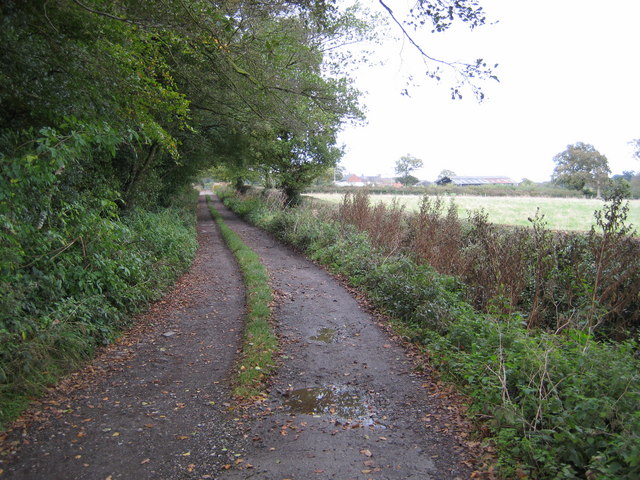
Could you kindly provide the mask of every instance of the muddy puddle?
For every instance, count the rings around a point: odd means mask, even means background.
[[[318,330],[317,334],[308,338],[313,341],[317,341],[327,343],[333,343],[336,339],[336,335],[337,333],[335,329],[329,328],[323,328]]]
[[[284,404],[291,413],[300,414],[329,416],[345,422],[355,422],[370,426],[374,425],[382,427],[373,418],[373,409],[366,397],[351,388],[336,386],[312,387],[294,390],[289,393]]]

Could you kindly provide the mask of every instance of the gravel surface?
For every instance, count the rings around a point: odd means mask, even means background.
[[[5,450],[15,451],[8,465],[0,465],[4,472],[0,478],[23,479],[151,479],[216,478],[225,465],[232,464],[243,440],[230,404],[230,376],[243,329],[244,287],[235,260],[226,248],[201,196],[198,208],[198,235],[200,247],[191,271],[182,277],[172,292],[155,304],[119,342],[107,349],[90,366],[74,374],[32,408],[5,441]]]
[[[0,479],[175,479],[188,478],[290,480],[360,479],[439,480],[468,478],[473,473],[464,441],[458,433],[446,397],[435,390],[433,379],[416,374],[410,353],[387,333],[381,321],[361,307],[348,290],[326,272],[261,231],[244,223],[214,198],[214,203],[229,227],[235,230],[261,257],[270,273],[277,300],[274,312],[281,344],[280,364],[266,400],[252,406],[240,408],[231,400],[230,385],[243,325],[244,291],[237,265],[221,239],[202,196],[198,206],[198,232],[200,247],[193,267],[164,299],[156,303],[117,344],[110,346],[90,365],[66,379],[45,397],[34,404],[1,443]]]
[[[216,200],[215,204],[229,227],[235,230],[261,257],[272,277],[272,286],[280,299],[275,314],[282,346],[282,364],[267,402],[254,410],[247,434],[252,440],[243,463],[223,477],[231,479],[299,480],[314,479],[380,479],[415,480],[468,478],[471,472],[462,455],[464,443],[451,434],[446,403],[432,395],[430,379],[416,375],[412,360],[403,347],[392,340],[375,317],[363,309],[348,291],[326,272],[260,230],[247,225]]]

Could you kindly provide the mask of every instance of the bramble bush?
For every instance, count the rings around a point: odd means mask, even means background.
[[[372,242],[366,233],[340,222],[331,214],[303,208],[281,210],[266,207],[264,203],[248,214],[254,223],[265,228],[364,290],[376,306],[391,317],[403,334],[422,348],[444,377],[456,383],[473,401],[468,413],[485,424],[499,453],[498,470],[504,478],[513,478],[524,473],[531,479],[634,479],[640,477],[640,363],[637,340],[632,339],[616,342],[596,337],[588,330],[569,325],[557,334],[527,327],[527,318],[516,311],[512,311],[497,299],[490,303],[487,313],[479,313],[468,301],[467,287],[456,277],[440,274],[432,266],[416,264],[412,257],[388,252]],[[231,203],[237,206],[247,198],[255,205],[259,197],[233,197]]]

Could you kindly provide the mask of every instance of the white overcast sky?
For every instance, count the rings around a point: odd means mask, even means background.
[[[440,34],[424,34],[420,39],[421,46],[431,55],[449,60],[474,60],[481,57],[491,64],[499,63],[496,73],[500,81],[483,84],[487,99],[479,105],[468,90],[462,100],[450,100],[449,83],[424,79],[424,68],[409,43],[388,41],[376,48],[375,60],[383,61],[385,66],[360,68],[356,73],[356,86],[367,93],[363,101],[367,108],[368,125],[347,127],[338,140],[347,148],[341,164],[348,173],[393,176],[395,163],[402,155],[410,154],[422,159],[426,166],[414,174],[421,179],[434,180],[442,169],[449,169],[460,175],[505,175],[519,181],[523,178],[539,181],[548,181],[554,168],[553,156],[579,141],[591,144],[608,158],[613,174],[628,170],[640,171],[640,162],[633,159],[629,141],[640,136],[640,53],[640,0],[481,0],[489,21],[499,21],[471,32],[465,26]],[[410,89],[410,97],[400,95],[410,73],[421,85]],[[399,15],[411,0],[386,0],[387,4]],[[373,11],[382,11],[376,0],[363,0]]]

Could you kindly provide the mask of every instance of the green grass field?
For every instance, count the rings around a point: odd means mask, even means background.
[[[466,218],[470,212],[483,209],[488,213],[490,221],[499,224],[526,226],[530,224],[527,217],[533,217],[539,207],[550,228],[560,230],[589,230],[594,221],[594,211],[601,208],[603,204],[601,200],[568,198],[510,197],[460,196],[448,196],[443,198],[447,206],[451,198],[458,206],[458,211],[461,218]],[[399,198],[404,205],[407,211],[417,210],[422,196],[414,195],[370,195],[372,203],[385,202],[391,202],[393,198]],[[636,228],[640,227],[640,200],[630,200],[628,222],[633,224]],[[330,194],[314,193],[309,196],[334,203],[339,203],[344,195],[338,194]]]

